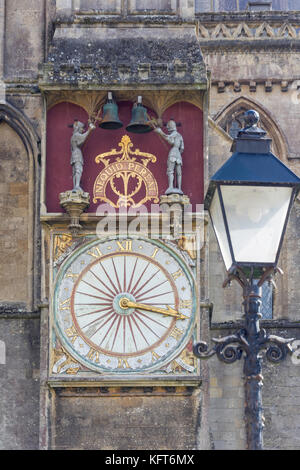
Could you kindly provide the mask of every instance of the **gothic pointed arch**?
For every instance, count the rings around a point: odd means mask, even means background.
[[[3,287],[0,300],[0,310],[5,311],[31,311],[35,310],[39,295],[38,273],[39,269],[38,257],[36,251],[39,244],[38,218],[39,196],[40,138],[29,120],[19,109],[8,103],[0,103],[0,119],[1,163],[0,167],[1,193],[1,200],[3,204],[1,225],[2,235],[2,256],[7,259],[5,272],[1,273]]]
[[[38,158],[40,154],[40,139],[35,129],[28,118],[18,109],[12,105],[8,103],[0,103],[0,122],[4,121],[14,129],[21,139],[26,149],[28,156],[32,161],[35,168],[37,168]]]
[[[256,110],[260,115],[260,125],[267,133],[272,140],[272,150],[277,157],[286,162],[288,158],[288,148],[287,141],[283,132],[276,120],[272,115],[270,111],[254,100],[247,97],[241,96],[226,106],[214,116],[214,122],[218,125],[233,138],[235,138],[239,129],[243,127],[243,116],[244,112],[250,109]]]

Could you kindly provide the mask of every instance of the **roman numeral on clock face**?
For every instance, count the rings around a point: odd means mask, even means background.
[[[71,325],[73,326],[67,329],[66,328],[66,333],[69,339],[71,340],[71,341],[73,345],[75,341],[79,335],[74,325]]]
[[[180,300],[179,305],[179,309],[187,308],[191,308],[192,304],[192,300]]]
[[[69,310],[70,308],[70,303],[71,299],[69,298],[68,298],[65,300],[60,302],[59,307],[61,311],[65,310]]]
[[[91,256],[95,258],[101,258],[103,255],[100,249],[98,248],[100,247],[94,247],[93,249],[88,251],[87,253]]]
[[[178,277],[179,277],[183,275],[183,273],[181,269],[177,270],[176,272],[172,273],[172,276],[175,281]]]
[[[179,340],[183,333],[183,330],[180,329],[175,326],[170,335],[172,337],[177,340]]]
[[[99,352],[94,350],[95,349],[91,348],[88,353],[87,356],[87,358],[97,363],[99,363]]]
[[[122,358],[118,358],[118,369],[130,368],[129,364],[128,363],[127,359]]]
[[[125,240],[121,242],[119,241],[116,242],[119,248],[119,251],[132,251],[132,240]]]

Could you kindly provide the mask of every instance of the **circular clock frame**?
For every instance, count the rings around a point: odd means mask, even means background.
[[[63,346],[75,360],[87,368],[107,375],[124,374],[145,374],[163,368],[179,355],[189,341],[194,328],[197,305],[195,279],[189,267],[178,253],[162,242],[141,237],[94,239],[76,250],[63,262],[54,281],[52,306],[55,331]]]

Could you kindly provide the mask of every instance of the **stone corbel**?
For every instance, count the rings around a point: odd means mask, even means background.
[[[289,83],[287,80],[282,80],[281,83],[281,91],[284,92],[288,91]]]
[[[82,227],[79,222],[81,214],[87,209],[90,203],[90,198],[89,193],[78,191],[74,191],[70,190],[60,194],[60,204],[66,211],[70,217],[71,221],[70,225],[68,227],[73,236],[77,236]]]
[[[268,80],[265,83],[265,91],[267,92],[271,92],[273,87],[272,81]]]
[[[234,92],[240,92],[241,90],[241,86],[239,82],[235,81],[234,84],[234,88],[233,86]]]
[[[225,84],[222,80],[221,82],[218,82],[218,93],[222,93],[225,92]]]

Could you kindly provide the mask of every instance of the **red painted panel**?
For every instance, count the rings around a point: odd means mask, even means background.
[[[165,123],[170,119],[174,119],[177,123],[180,122],[181,126],[176,128],[183,137],[184,141],[184,151],[182,155],[183,165],[182,170],[183,174],[182,183],[182,189],[184,194],[188,195],[192,204],[198,204],[203,202],[204,194],[204,178],[203,155],[203,112],[195,106],[186,102],[179,102],[167,109],[163,117]],[[161,145],[161,151],[164,156],[164,171],[166,166],[167,153]],[[166,183],[163,188],[163,193],[167,186]]]
[[[143,134],[127,133],[126,128],[131,119],[132,103],[126,102],[118,103],[120,120],[124,123],[120,130],[104,130],[98,127],[92,132],[82,149],[85,161],[81,183],[81,187],[90,194],[91,202],[88,212],[96,212],[98,204],[93,202],[93,187],[97,176],[103,168],[103,163],[95,163],[95,157],[101,153],[108,152],[113,149],[120,150],[119,144],[124,135],[128,135],[133,145],[132,150],[138,149],[142,152],[147,152],[153,154],[157,157],[156,163],[150,162],[147,167],[153,174],[157,182],[159,195],[163,194],[167,188],[166,163],[170,147],[154,132]],[[76,118],[87,124],[88,114],[80,107],[74,104],[65,102],[56,105],[49,110],[47,118],[47,157],[46,180],[46,202],[48,212],[62,212],[59,202],[59,193],[72,189],[73,185],[72,177],[70,142],[72,134],[72,128],[68,127]],[[203,199],[203,114],[198,108],[191,104],[184,102],[180,102],[169,108],[163,116],[164,123],[171,118],[182,124],[177,130],[182,134],[185,146],[183,154],[183,177],[182,186],[183,192],[189,196],[192,204],[201,203]],[[150,207],[150,201],[145,205]],[[132,181],[133,186],[136,181]]]

